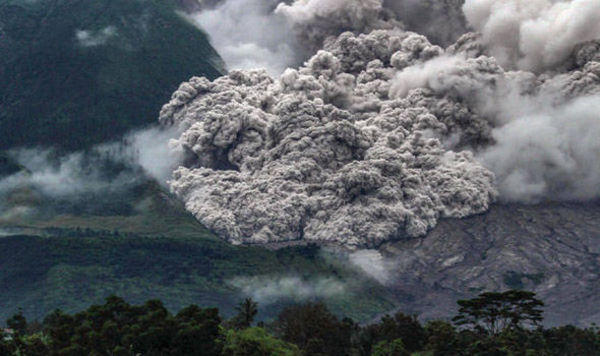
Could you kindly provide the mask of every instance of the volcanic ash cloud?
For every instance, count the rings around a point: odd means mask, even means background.
[[[390,98],[388,93],[396,72],[403,67],[438,55],[443,51],[415,33],[377,31],[358,36],[346,33],[330,43],[298,70],[289,69],[276,81],[261,71],[247,72],[237,71],[211,82],[201,77],[183,84],[161,113],[161,123],[175,125],[184,130],[179,142],[195,159],[194,163],[176,170],[170,183],[173,190],[200,221],[233,243],[260,243],[301,239],[337,242],[355,246],[374,245],[395,237],[424,235],[442,217],[462,217],[485,211],[496,197],[494,175],[475,160],[471,152],[448,150],[439,138],[461,131],[461,124],[449,124],[454,110],[462,110],[460,104],[434,100],[428,91],[416,91],[404,98]]]
[[[581,200],[597,198],[600,194],[599,141],[593,136],[600,131],[600,78],[600,45],[594,41],[575,43],[570,48],[530,55],[518,51],[519,41],[503,41],[505,55],[496,58],[497,44],[490,42],[489,28],[483,25],[481,33],[466,33],[446,49],[433,44],[424,36],[404,29],[391,10],[380,1],[321,1],[301,0],[274,8],[275,13],[288,19],[287,27],[308,43],[307,49],[322,44],[319,50],[298,69],[287,69],[276,79],[263,70],[247,71],[235,70],[214,81],[196,77],[181,85],[161,111],[160,122],[182,132],[175,145],[184,151],[185,164],[174,171],[169,187],[201,222],[231,243],[261,243],[300,240],[340,243],[352,247],[375,246],[390,239],[423,236],[442,218],[460,218],[486,211],[495,200],[533,202],[546,199]],[[490,21],[498,8],[468,1],[464,4],[466,19],[476,27]],[[550,10],[539,14],[539,20],[552,19],[552,4],[547,4]],[[341,11],[347,14],[327,23],[324,19]],[[512,22],[529,18],[523,14]],[[338,31],[345,28],[355,32]]]

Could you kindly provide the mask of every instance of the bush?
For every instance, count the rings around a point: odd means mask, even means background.
[[[275,338],[267,333],[263,328],[258,327],[246,328],[248,329],[238,330],[231,329],[224,332],[224,342],[222,356],[259,356],[263,355],[284,356],[295,356],[300,355],[300,350],[294,345]]]
[[[386,341],[382,341],[375,345],[373,349],[372,356],[409,356],[410,354],[405,348],[403,343],[401,339],[396,339],[390,342]]]

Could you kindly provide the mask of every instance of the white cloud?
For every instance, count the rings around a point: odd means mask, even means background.
[[[114,26],[108,26],[96,31],[86,30],[76,30],[76,38],[81,46],[86,47],[91,47],[103,45],[110,39],[117,36],[117,28]]]

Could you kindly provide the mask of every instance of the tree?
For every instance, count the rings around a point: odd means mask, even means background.
[[[192,305],[183,309],[177,314],[175,318],[177,330],[173,342],[175,349],[173,354],[178,355],[191,355],[198,352],[198,350],[202,350],[202,354],[208,356],[221,354],[221,345],[216,342],[220,334],[220,326],[221,320],[218,309],[214,308],[209,308],[203,309],[195,305]]]
[[[416,316],[407,315],[402,313],[397,313],[393,316],[385,315],[379,323],[370,325],[363,329],[361,333],[358,341],[362,354],[369,355],[375,345],[382,341],[392,342],[397,339],[402,339],[405,348],[409,352],[415,352],[421,350],[426,341],[426,334],[424,329],[421,325]]]
[[[459,309],[459,314],[452,319],[456,325],[463,326],[470,326],[475,329],[494,335],[496,335],[507,327],[512,327],[537,326],[543,319],[542,315],[544,311],[540,308],[544,306],[543,302],[535,298],[535,293],[526,291],[514,290],[510,290],[502,293],[492,292],[482,293],[476,298],[458,301]]]
[[[27,321],[23,314],[23,311],[20,307],[18,313],[6,320],[7,327],[13,330],[16,336],[24,336],[27,331],[27,325],[28,327]]]
[[[251,299],[253,298],[247,298],[242,302],[235,308],[239,313],[235,316],[233,322],[234,326],[239,329],[242,329],[250,327],[255,317],[258,312],[258,304]]]
[[[356,324],[349,319],[345,319],[341,321],[334,315],[333,315],[323,303],[308,303],[287,307],[280,313],[276,322],[276,327],[281,338],[298,346],[305,354],[312,355],[345,355],[350,354],[351,344],[351,337]]]
[[[71,340],[76,324],[74,318],[58,309],[56,309],[44,318],[43,324],[44,328],[44,334],[48,335],[51,341],[52,347],[54,350],[58,350],[66,348],[70,346]]]
[[[219,342],[221,318],[216,308],[203,308],[193,305],[183,309],[174,317],[159,300],[150,300],[139,306],[132,306],[122,299],[112,295],[103,305],[94,305],[83,311],[72,316],[56,311],[48,316],[44,321],[44,335],[49,338],[50,354],[71,355],[130,355],[134,354],[151,355],[167,355],[178,356],[198,354],[209,356],[217,356],[221,354],[221,346]],[[42,350],[43,345],[36,339],[31,339],[29,344],[37,349]]]
[[[451,355],[456,354],[459,348],[457,344],[456,331],[453,325],[445,321],[435,320],[427,323],[425,328],[427,336],[427,343],[425,347],[427,350],[432,351],[434,356],[441,355]]]

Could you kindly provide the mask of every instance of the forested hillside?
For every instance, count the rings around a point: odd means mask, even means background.
[[[71,150],[86,148],[93,144],[116,139],[130,129],[155,122],[160,108],[169,98],[180,82],[194,75],[201,75],[213,78],[223,73],[224,65],[202,31],[188,23],[176,13],[175,1],[112,0],[100,1],[70,0],[0,0],[0,106],[0,150],[17,146],[54,146]]]
[[[395,298],[374,280],[364,275],[345,258],[332,251],[324,251],[316,246],[292,246],[273,251],[260,246],[233,246],[218,238],[195,220],[181,205],[155,185],[140,187],[139,195],[123,195],[123,200],[114,200],[115,213],[107,206],[98,207],[107,214],[94,214],[93,209],[79,214],[67,213],[27,219],[0,220],[0,321],[22,308],[26,318],[40,318],[58,307],[68,312],[75,312],[112,294],[123,296],[130,303],[140,303],[151,298],[160,298],[172,312],[193,303],[217,307],[226,315],[233,313],[236,300],[247,295],[259,298],[263,306],[258,317],[265,320],[272,318],[287,304],[307,300],[323,300],[334,310],[362,321],[369,320],[380,313],[395,308]]]

